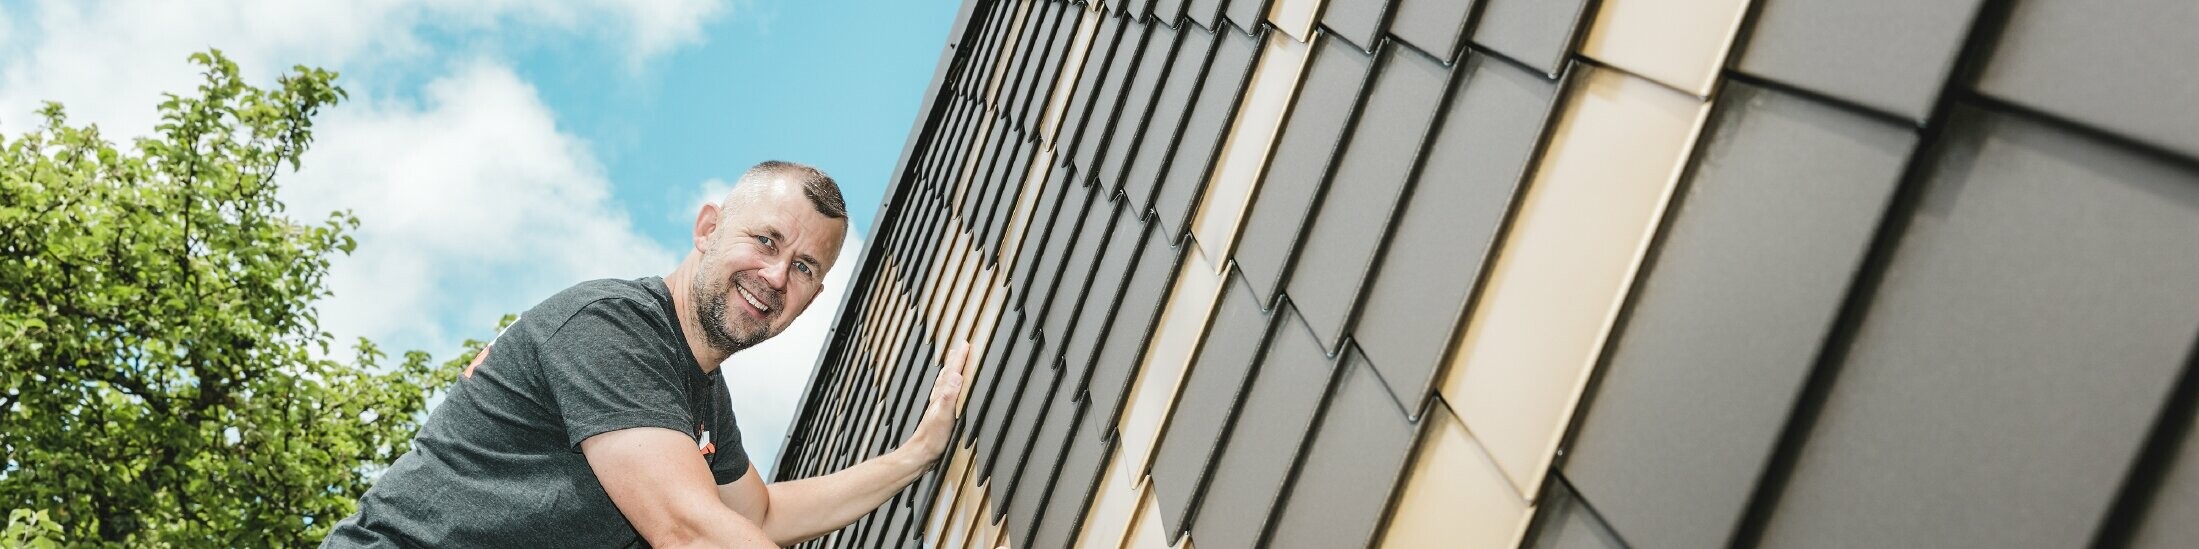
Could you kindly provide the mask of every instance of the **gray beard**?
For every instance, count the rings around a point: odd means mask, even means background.
[[[691,296],[698,305],[698,320],[708,345],[716,350],[730,355],[747,349],[759,342],[736,337],[725,329],[728,308],[727,297],[728,293],[721,288],[713,288],[704,283],[699,272],[691,285],[694,289]]]

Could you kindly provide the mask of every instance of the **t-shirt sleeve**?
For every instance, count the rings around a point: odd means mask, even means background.
[[[565,427],[569,447],[576,452],[583,440],[602,433],[638,427],[661,427],[688,435],[694,426],[688,407],[687,373],[681,368],[693,368],[656,334],[670,332],[661,319],[630,299],[601,299],[585,306],[538,346],[538,362],[547,388]]]
[[[741,431],[733,414],[728,389],[721,383],[716,383],[718,405],[714,407],[718,412],[716,424],[722,426],[713,436],[718,449],[723,455],[712,461],[712,471],[715,483],[719,485],[729,484],[738,480],[745,475],[751,463],[751,457],[746,451]]]
[[[711,464],[715,484],[722,485],[733,483],[743,477],[750,466],[751,460],[741,442],[737,429],[729,429],[729,435],[715,435],[720,452],[727,452],[727,455],[721,456]]]

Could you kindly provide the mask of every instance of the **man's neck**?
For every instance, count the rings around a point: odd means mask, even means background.
[[[687,261],[683,261],[671,274],[665,276],[664,280],[673,302],[673,306],[686,344],[698,363],[697,367],[704,373],[714,372],[729,356],[710,345],[703,331],[700,319],[696,318],[691,286],[695,264],[694,258],[690,257]]]

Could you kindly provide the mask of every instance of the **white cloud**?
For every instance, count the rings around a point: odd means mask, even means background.
[[[699,184],[697,192],[685,202],[686,208],[682,210],[674,210],[667,213],[667,220],[682,226],[687,226],[693,223],[702,206],[709,204],[718,204],[731,190],[733,184],[720,178],[710,178]]]
[[[607,277],[628,278],[670,272],[679,256],[639,234],[610,195],[610,183],[584,141],[556,130],[554,117],[529,85],[503,66],[478,62],[426,85],[420,106],[401,101],[368,100],[327,113],[316,128],[319,140],[304,160],[304,168],[286,181],[284,199],[293,212],[322,212],[349,207],[362,223],[356,255],[337,259],[329,280],[335,298],[322,304],[324,327],[335,333],[421,342],[439,350],[456,345],[442,334],[479,337],[501,313],[515,313],[577,281]],[[477,319],[478,325],[439,326],[435,318]]]
[[[562,131],[533,88],[494,59],[513,43],[584,39],[604,42],[635,66],[703,38],[703,25],[730,10],[727,0],[360,0],[300,2],[293,0],[37,0],[0,9],[0,133],[29,131],[37,105],[46,100],[63,101],[76,124],[97,124],[118,143],[151,132],[161,92],[188,92],[201,80],[187,54],[220,47],[260,86],[295,64],[340,70],[352,101],[323,112],[304,172],[283,178],[291,212],[313,222],[330,209],[353,209],[363,222],[357,255],[337,259],[329,280],[334,297],[320,304],[323,327],[345,339],[364,335],[393,350],[419,348],[445,355],[463,338],[486,336],[495,317],[524,309],[558,289],[587,278],[668,273],[678,256],[639,234],[610,194],[611,184],[585,142]],[[418,80],[428,82],[423,89],[398,89]],[[463,319],[464,326],[441,326],[449,318]]]
[[[829,337],[833,321],[865,245],[863,236],[851,231],[833,268],[826,276],[822,290],[811,306],[778,336],[729,358],[722,365],[747,450],[759,471],[770,478],[805,386]]]
[[[218,47],[256,76],[271,76],[297,63],[346,71],[431,64],[439,54],[422,38],[427,30],[463,37],[491,34],[518,35],[540,31],[557,36],[575,35],[612,42],[632,66],[703,39],[702,26],[729,11],[723,0],[589,0],[570,2],[543,2],[528,0],[353,0],[349,1],[227,0],[176,2],[165,0],[40,0],[16,16],[16,22],[0,35],[0,131],[27,131],[42,100],[64,100],[76,120],[97,123],[114,136],[143,135],[153,126],[158,93],[188,91],[199,81],[195,68],[184,62],[187,53]],[[471,47],[494,41],[460,41]]]

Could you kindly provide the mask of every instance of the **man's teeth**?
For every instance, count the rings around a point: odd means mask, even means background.
[[[760,312],[770,312],[770,307],[766,305],[759,299],[745,289],[736,286],[736,290],[741,296],[746,301]]]

